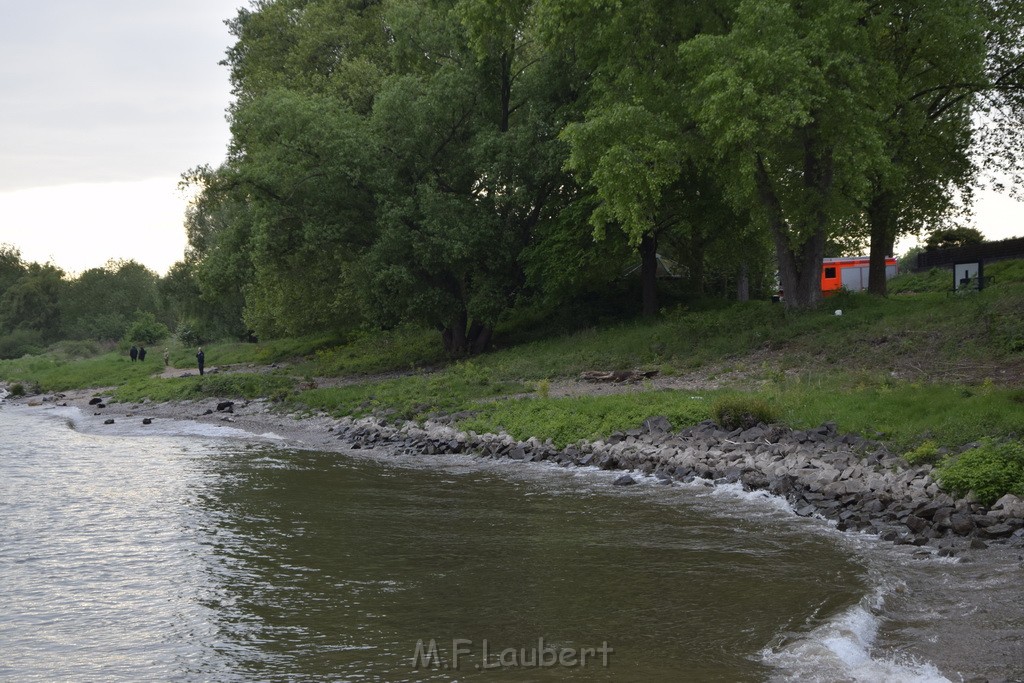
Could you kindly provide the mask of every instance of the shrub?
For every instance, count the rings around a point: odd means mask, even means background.
[[[21,383],[16,383],[10,386],[9,393],[13,396],[24,396],[26,392],[24,385]]]
[[[740,428],[745,429],[751,428],[759,423],[770,423],[778,421],[780,414],[777,408],[762,398],[754,396],[735,396],[719,398],[712,406],[712,414],[718,425],[725,429],[732,430]]]
[[[937,443],[933,440],[926,440],[913,450],[909,451],[904,456],[905,460],[912,465],[935,462],[939,455],[939,448]]]
[[[204,336],[201,332],[198,323],[193,320],[184,320],[179,322],[175,334],[179,342],[186,347],[195,347],[200,345],[205,342]]]
[[[973,491],[978,501],[984,505],[990,505],[1007,493],[1024,495],[1024,441],[1019,440],[999,442],[992,439],[984,439],[981,446],[944,460],[937,470],[937,477],[943,488],[960,495]]]
[[[7,359],[13,359],[20,358],[26,355],[36,355],[43,351],[41,334],[37,331],[20,329],[0,337],[0,358]]]
[[[169,335],[169,330],[165,325],[157,321],[154,314],[147,312],[137,312],[134,320],[125,333],[123,340],[126,344],[140,343],[147,344],[156,344]]]
[[[56,357],[68,360],[74,360],[94,357],[104,352],[100,342],[92,340],[64,340],[51,345],[48,351]]]

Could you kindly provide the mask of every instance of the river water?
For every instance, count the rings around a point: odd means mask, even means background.
[[[0,681],[449,681],[461,680],[773,681],[956,681],[973,676],[1014,679],[1024,675],[1024,573],[1016,553],[977,553],[972,562],[928,559],[792,515],[783,502],[730,487],[658,486],[611,487],[609,473],[457,457],[400,457],[381,452],[342,454],[287,450],[227,428],[158,420],[143,433],[121,425],[101,429],[72,409],[0,407]]]

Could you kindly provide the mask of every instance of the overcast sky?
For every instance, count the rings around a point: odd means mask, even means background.
[[[181,172],[201,164],[217,165],[225,157],[229,136],[224,112],[230,101],[227,69],[218,64],[233,41],[223,22],[249,3],[243,0],[0,0],[0,242],[17,246],[28,261],[50,261],[72,273],[103,265],[109,259],[135,259],[162,274],[183,255],[186,242],[183,225],[185,201],[175,188]],[[991,240],[1024,234],[1024,207],[1010,199],[983,192],[976,224]],[[913,244],[904,240],[901,251]]]
[[[185,203],[175,187],[180,174],[192,166],[223,161],[229,137],[224,111],[230,102],[228,70],[218,64],[233,41],[224,24],[247,0],[33,0],[0,0],[0,242],[16,245],[28,261],[51,261],[72,273],[103,264],[110,258],[133,258],[162,273],[183,254],[185,239],[182,224]]]

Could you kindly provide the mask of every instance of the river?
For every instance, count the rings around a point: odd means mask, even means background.
[[[291,450],[229,429],[162,420],[143,433],[130,426],[100,433],[75,410],[3,406],[0,419],[0,681],[215,681],[621,680],[628,681],[954,681],[973,676],[1014,679],[1024,675],[1024,573],[1014,551],[975,553],[967,562],[923,558],[865,537],[837,532],[823,521],[794,517],[783,501],[729,487],[659,486],[612,487],[610,473],[458,457],[398,457],[385,452],[327,453]]]

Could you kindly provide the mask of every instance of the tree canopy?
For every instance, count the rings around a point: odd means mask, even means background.
[[[228,24],[235,41],[225,56],[235,98],[229,110],[232,138],[224,164],[187,170],[181,184],[195,194],[185,221],[188,250],[163,278],[134,262],[113,262],[71,278],[51,264],[25,263],[16,249],[0,245],[0,337],[16,335],[3,349],[46,343],[61,336],[101,340],[121,339],[132,323],[174,327],[189,339],[349,332],[362,325],[389,328],[409,323],[432,326],[453,356],[484,351],[502,322],[531,309],[558,318],[587,305],[608,308],[631,296],[630,312],[657,315],[664,300],[687,303],[709,292],[740,298],[768,295],[776,276],[791,309],[816,306],[823,255],[870,250],[872,293],[885,294],[884,260],[903,234],[968,235],[950,230],[969,211],[973,190],[989,172],[1020,181],[1024,164],[1024,6],[1003,0],[897,0],[889,3],[843,0],[650,0],[259,0],[240,10]],[[671,261],[676,282],[659,281],[659,264]]]

